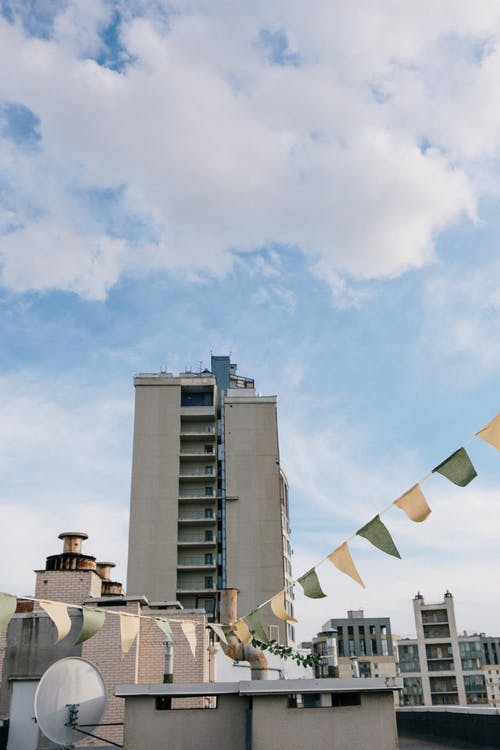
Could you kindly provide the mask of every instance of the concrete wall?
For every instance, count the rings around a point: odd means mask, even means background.
[[[150,695],[126,696],[125,725],[125,746],[127,750],[141,750],[145,748],[168,747],[174,750],[221,750],[304,750],[309,747],[317,750],[397,750],[396,724],[391,691],[366,693],[361,694],[361,705],[332,707],[330,694],[324,694],[321,708],[288,708],[288,694],[260,695],[218,694],[216,709],[184,710],[156,710],[153,685]]]
[[[127,587],[128,593],[146,595],[150,601],[175,600],[177,583],[177,527],[178,515],[180,428],[180,382],[162,385],[157,380],[151,385],[147,379],[136,379],[134,436],[131,493]]]
[[[227,586],[239,588],[238,614],[244,615],[275,594],[284,586],[284,575],[279,478],[279,454],[275,397],[263,398],[234,398],[225,400],[225,430],[226,494],[228,498],[226,505],[227,541]],[[265,626],[270,624],[279,626],[281,642],[286,642],[285,624],[275,618],[268,608],[262,612],[262,621]]]
[[[252,716],[252,750],[303,750],[309,747],[319,750],[385,750],[396,750],[398,746],[392,693],[362,694],[360,706],[330,707],[299,709],[290,709],[287,705],[287,696],[271,696],[254,697]]]
[[[172,750],[210,750],[245,750],[245,732],[247,700],[243,701],[236,695],[219,697],[216,709],[194,709],[161,711],[155,710],[155,698],[141,697],[126,701],[125,726],[126,750],[144,750],[148,748],[168,747]]]
[[[0,716],[8,716],[10,706],[12,679],[39,679],[50,665],[62,658],[69,656],[81,656],[81,646],[73,646],[82,623],[81,615],[72,616],[72,628],[68,637],[56,645],[54,644],[57,634],[55,627],[46,613],[42,612],[22,614],[14,615],[8,626],[6,640],[6,646],[0,685]]]

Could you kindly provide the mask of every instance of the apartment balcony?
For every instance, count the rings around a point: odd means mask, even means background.
[[[205,533],[194,533],[190,534],[184,534],[178,537],[178,547],[187,548],[201,547],[206,548],[214,548],[216,544],[216,540],[214,536],[212,539],[207,539]]]
[[[184,466],[180,468],[179,478],[182,480],[192,480],[196,482],[207,482],[205,481],[213,482],[217,477],[215,467],[210,467],[211,471],[209,472],[203,467],[197,468],[196,466],[188,467]]]
[[[198,557],[194,556],[192,557],[185,557],[178,560],[177,569],[180,570],[214,570],[216,567],[216,563],[214,558],[211,562],[207,562],[204,557]]]
[[[428,658],[427,663],[429,672],[441,671],[454,672],[454,662],[451,660],[438,660],[440,659],[430,660]]]
[[[186,425],[181,426],[180,436],[183,442],[195,441],[199,442],[201,440],[209,442],[214,441],[216,437],[215,425],[206,425],[208,426],[198,425],[190,427]]]
[[[211,487],[213,490],[213,494],[209,495],[205,494],[204,490],[202,491],[203,488],[197,489],[187,490],[181,490],[178,497],[180,501],[191,501],[195,500],[204,501],[208,503],[217,499],[221,494]]]
[[[433,624],[424,625],[423,632],[424,630],[424,638],[425,640],[449,638],[450,636],[450,631],[448,625],[441,626]]]
[[[178,581],[177,588],[177,593],[186,594],[202,594],[210,592],[215,592],[216,590],[215,584],[209,585],[205,580],[201,579],[200,580],[186,581]]]
[[[216,458],[215,446],[211,445],[204,448],[191,448],[189,447],[185,448],[181,448],[180,453],[180,457],[182,461],[195,461],[199,462],[201,460],[205,461],[206,460],[210,461]],[[208,450],[209,447],[213,450]]]
[[[207,514],[206,510],[204,511],[184,511],[184,510],[179,513],[178,519],[179,523],[192,524],[197,524],[201,523],[210,524],[216,524],[216,518],[214,513]]]

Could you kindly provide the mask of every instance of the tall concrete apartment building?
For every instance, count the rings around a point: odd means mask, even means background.
[[[229,587],[239,589],[238,615],[243,616],[291,583],[291,559],[287,480],[280,466],[277,421],[276,396],[262,396],[256,393],[253,379],[238,375],[228,356],[211,356],[211,368],[197,373],[185,372],[176,377],[170,373],[142,374],[135,377],[135,410],[127,591],[144,593],[150,601],[178,600],[186,608],[203,608],[211,616],[218,618],[218,591]],[[267,607],[262,610],[262,621],[270,636],[286,644],[294,640],[292,625],[279,621]],[[284,599],[287,612],[293,613],[292,594],[287,592]]]

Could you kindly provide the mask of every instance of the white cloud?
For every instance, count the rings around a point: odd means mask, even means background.
[[[49,40],[33,39],[5,21],[0,21],[1,96],[22,103],[39,117],[44,173],[32,169],[38,209],[47,225],[61,222],[63,232],[88,215],[75,190],[123,187],[121,212],[144,222],[145,232],[133,254],[116,248],[116,231],[106,246],[107,227],[101,217],[87,248],[70,241],[68,262],[64,245],[53,245],[53,232],[41,233],[30,251],[30,225],[1,243],[0,254],[8,259],[2,282],[18,290],[34,286],[28,263],[13,264],[13,254],[44,254],[48,245],[67,268],[60,274],[53,265],[41,277],[41,288],[55,286],[99,299],[123,272],[161,268],[197,274],[226,273],[233,262],[231,250],[248,251],[272,242],[299,247],[310,259],[313,267],[339,294],[339,272],[360,279],[395,276],[433,260],[435,235],[464,213],[474,218],[476,201],[485,189],[495,189],[488,164],[498,153],[500,138],[496,52],[500,13],[495,3],[485,3],[479,13],[464,2],[395,9],[393,4],[321,4],[313,15],[302,3],[257,3],[243,10],[223,3],[178,5],[166,23],[158,21],[159,4],[139,3],[145,17],[124,20],[119,33],[127,66],[118,73],[81,56],[99,52],[99,32],[109,15],[104,4],[71,2],[55,17]],[[287,39],[295,64],[271,65],[257,44],[262,28]],[[31,189],[11,170],[8,187],[26,197]],[[40,153],[21,157],[34,165]],[[45,197],[44,180],[53,186]],[[344,292],[341,304],[353,303]],[[128,235],[125,219],[121,237]]]
[[[122,400],[105,387],[92,392],[70,379],[51,378],[50,383],[44,383],[25,372],[11,377],[3,376],[0,380],[0,404],[2,419],[0,424],[2,520],[0,527],[0,543],[4,563],[0,577],[0,589],[17,594],[32,591],[35,582],[31,570],[44,568],[46,556],[63,550],[56,534],[74,529],[88,533],[87,553],[115,561],[117,579],[124,582],[126,550],[123,541],[127,534],[130,464],[131,404],[130,400]],[[5,563],[16,560],[15,565]]]

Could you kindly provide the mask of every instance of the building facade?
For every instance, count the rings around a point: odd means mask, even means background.
[[[239,615],[243,616],[284,588],[286,610],[293,615],[290,536],[287,480],[280,466],[275,396],[264,397],[256,393],[253,379],[240,376],[228,356],[211,356],[211,369],[197,373],[185,372],[176,377],[169,373],[145,374],[135,377],[135,411],[127,588],[129,592],[144,592],[150,601],[177,600],[185,607],[203,608],[212,617],[218,618],[218,591],[227,587],[239,589]],[[293,627],[276,618],[268,608],[261,615],[269,636],[285,643],[293,642]]]
[[[336,650],[337,676],[341,678],[358,677],[394,677],[398,674],[397,665],[397,652],[394,647],[390,619],[378,617],[365,617],[363,610],[347,611],[347,618],[332,618],[322,626],[322,630],[312,641],[312,652],[325,658],[316,668],[316,677],[332,677],[332,650]]]
[[[422,595],[418,593],[413,601],[417,638],[413,639],[401,639],[398,644],[400,670],[403,678],[402,704],[407,706],[418,705],[479,705],[500,700],[500,691],[495,681],[495,669],[500,674],[498,665],[499,639],[487,638],[483,634],[459,635],[456,625],[453,596],[447,591],[442,602],[426,604]]]

